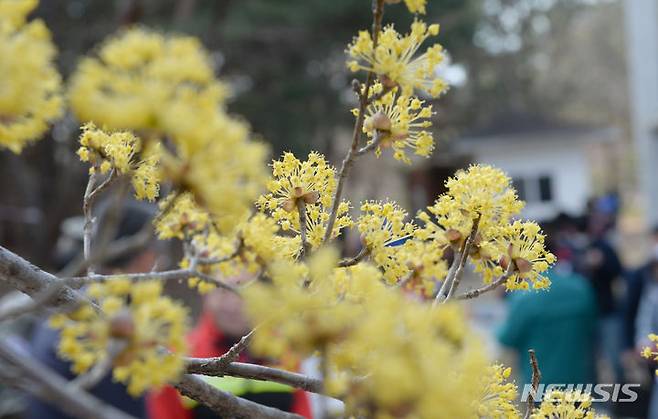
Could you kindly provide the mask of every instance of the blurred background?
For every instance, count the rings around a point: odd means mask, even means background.
[[[658,46],[658,1],[648,0],[429,0],[427,21],[441,23],[439,40],[449,53],[449,61],[438,70],[452,87],[447,94],[435,101],[434,135],[438,146],[433,156],[406,167],[388,156],[365,156],[354,166],[346,194],[356,206],[361,199],[395,199],[412,214],[434,201],[453,171],[473,163],[492,164],[508,172],[526,205],[523,216],[540,221],[556,238],[559,257],[591,284],[599,314],[595,348],[585,356],[597,360],[597,372],[606,382],[643,381],[644,401],[650,392],[650,367],[637,359],[634,329],[641,298],[658,279],[658,235],[652,233],[658,221]],[[126,26],[141,25],[198,36],[212,53],[219,75],[233,88],[229,111],[245,118],[271,148],[273,159],[288,150],[301,156],[316,149],[337,165],[348,148],[354,119],[349,111],[355,104],[343,52],[357,30],[370,27],[369,0],[43,0],[34,15],[45,20],[59,49],[58,66],[66,80],[81,56],[93,50],[105,37]],[[17,155],[0,152],[0,244],[53,272],[62,268],[56,247],[68,230],[80,230],[70,221],[81,214],[81,199],[87,179],[86,166],[76,159],[78,124],[70,115],[56,123],[48,136]],[[494,330],[506,322],[507,303],[494,295],[471,308],[471,319],[498,355],[506,356]],[[387,6],[385,20],[405,32],[412,19],[403,4]],[[634,411],[609,412],[620,417],[649,417],[645,405]],[[348,237],[347,254],[357,250],[358,239]]]
[[[441,23],[440,41],[450,54],[450,61],[439,70],[452,86],[449,92],[434,103],[436,114],[434,125],[438,148],[433,157],[405,167],[389,158],[361,161],[350,184],[352,201],[389,196],[413,212],[433,201],[442,190],[444,179],[457,169],[479,161],[494,164],[511,174],[522,198],[528,202],[525,216],[545,221],[562,212],[582,216],[591,197],[613,196],[626,219],[625,227],[634,234],[653,223],[655,216],[643,209],[652,185],[642,183],[642,173],[652,170],[637,157],[653,132],[647,120],[656,121],[658,96],[655,66],[634,70],[650,60],[645,47],[650,33],[656,34],[655,20],[639,26],[641,20],[657,15],[619,1],[569,0],[430,0],[427,21]],[[345,47],[357,30],[370,26],[369,1],[339,0],[114,0],[44,0],[34,14],[45,20],[59,49],[58,65],[66,80],[81,56],[93,50],[104,38],[122,27],[138,24],[198,36],[214,56],[220,76],[234,89],[229,111],[243,116],[272,148],[273,159],[288,150],[302,155],[313,149],[325,153],[332,162],[339,163],[348,146],[353,120],[349,110],[355,103],[350,88],[351,74],[345,69]],[[80,213],[79,203],[86,179],[85,166],[76,159],[77,123],[68,117],[56,124],[50,136],[26,149],[20,157],[4,151],[0,156],[0,241],[39,265],[48,266],[63,219]],[[388,6],[385,17],[404,31],[412,19],[403,4]],[[656,5],[651,0],[628,3],[646,3],[650,9]]]

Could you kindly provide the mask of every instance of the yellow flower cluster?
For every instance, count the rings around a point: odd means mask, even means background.
[[[230,234],[237,225],[248,217],[253,202],[260,193],[266,177],[264,162],[267,152],[267,146],[251,140],[250,126],[227,115],[224,104],[227,94],[227,88],[216,79],[209,55],[195,38],[183,36],[168,36],[141,28],[134,28],[125,31],[105,42],[96,55],[82,60],[72,78],[69,94],[73,111],[82,121],[92,121],[115,130],[131,130],[137,132],[147,145],[166,138],[172,142],[166,147],[161,147],[161,168],[164,178],[172,182],[177,193],[192,192],[197,203],[211,214],[215,226],[224,234]],[[149,174],[145,167],[140,174],[144,180]]]
[[[431,126],[432,106],[426,105],[418,98],[398,94],[398,89],[394,88],[380,98],[368,105],[363,130],[369,138],[370,142],[377,141],[376,155],[380,157],[382,148],[393,148],[394,158],[410,165],[411,161],[405,152],[406,147],[413,150],[414,154],[425,157],[429,157],[434,149],[434,142],[431,132],[426,130]],[[376,83],[372,89],[373,95],[380,95],[384,89],[381,83]],[[358,108],[352,112],[358,117]]]
[[[203,112],[210,116],[215,112],[213,108],[223,101],[227,94],[226,87],[215,79],[210,59],[196,38],[181,36],[165,36],[159,33],[135,27],[109,39],[100,49],[96,57],[87,57],[81,61],[72,79],[69,93],[72,107],[77,116],[84,121],[92,121],[117,129],[127,129],[144,133],[145,138],[151,132],[173,136],[181,131],[180,124],[187,126],[193,121],[200,121],[193,111]]]
[[[334,167],[328,164],[321,154],[312,151],[306,161],[300,161],[291,153],[285,153],[281,160],[272,162],[273,176],[267,183],[268,193],[263,195],[258,199],[256,204],[261,211],[269,213],[284,231],[291,231],[300,234],[300,222],[299,205],[302,204],[306,211],[306,229],[309,242],[314,249],[322,244],[334,192],[336,188],[336,172]],[[338,237],[343,228],[350,226],[352,222],[348,214],[349,206],[348,202],[340,202],[331,238]]]
[[[550,280],[541,275],[556,261],[556,257],[545,249],[544,242],[545,236],[541,233],[540,228],[535,222],[523,221],[515,221],[510,225],[505,226],[497,230],[496,235],[488,242],[482,242],[479,248],[481,257],[475,260],[476,271],[484,273],[485,281],[489,278],[502,275],[507,268],[510,262],[514,264],[515,269],[506,282],[507,290],[528,290],[531,284],[533,289],[547,289],[550,285]]]
[[[511,368],[499,364],[495,364],[486,368],[482,377],[481,398],[478,402],[477,417],[486,418],[520,418],[520,414],[515,405],[518,395],[517,386],[512,382],[505,382],[509,379],[511,372]]]
[[[405,0],[405,3],[408,9],[411,13],[415,13],[424,14],[426,13],[426,6],[427,0]],[[402,0],[384,0],[388,4],[393,4],[400,3]]]
[[[41,137],[48,128],[48,123],[62,114],[61,79],[53,62],[56,50],[50,39],[50,34],[43,21],[37,19],[27,22],[27,16],[38,4],[38,0],[0,0],[0,65],[0,147],[5,147],[18,154],[27,143]]]
[[[62,332],[58,350],[61,356],[72,361],[72,371],[78,374],[84,373],[95,365],[110,360],[114,379],[127,385],[129,393],[136,396],[151,388],[161,386],[176,379],[183,371],[184,365],[186,322],[187,310],[180,304],[162,295],[162,283],[155,281],[150,281],[133,284],[127,279],[119,279],[100,284],[92,284],[88,290],[88,295],[98,301],[99,311],[86,304],[70,314],[57,314],[51,317],[50,324]]]
[[[142,142],[130,132],[120,132],[108,133],[95,127],[92,122],[82,126],[82,133],[80,137],[80,147],[77,152],[81,160],[91,164],[90,172],[98,170],[105,175],[110,169],[116,170],[117,174],[130,175],[137,199],[145,199],[152,201],[158,196],[159,190],[160,175],[158,167],[159,159],[159,151],[157,146],[146,152],[142,152]],[[139,155],[144,157],[140,160]]]
[[[506,284],[508,290],[525,289],[531,288],[542,289],[548,288],[550,281],[542,275],[556,260],[555,256],[546,250],[544,243],[545,238],[537,224],[533,222],[512,221],[512,217],[517,216],[523,206],[511,185],[511,180],[501,171],[492,167],[475,165],[465,171],[461,171],[446,182],[447,192],[440,196],[432,206],[418,214],[418,219],[423,223],[423,227],[415,230],[416,239],[436,241],[438,248],[452,247],[457,252],[462,251],[469,236],[475,229],[468,256],[475,266],[475,271],[482,274],[485,283],[490,283],[494,278],[502,275],[510,269]]]
[[[246,288],[245,295],[248,310],[253,322],[259,325],[254,336],[252,348],[258,353],[282,359],[290,368],[300,359],[319,351],[328,361],[327,387],[330,392],[344,397],[350,414],[368,413],[368,417],[416,417],[439,418],[474,417],[478,409],[482,394],[483,379],[498,380],[494,373],[484,379],[481,372],[487,370],[481,346],[467,331],[463,314],[457,306],[447,305],[434,310],[428,305],[413,301],[397,289],[383,286],[381,272],[375,267],[365,263],[346,268],[335,268],[338,254],[330,249],[322,249],[311,256],[306,264],[291,262],[282,263],[272,270],[272,283],[256,282]],[[497,384],[486,382],[491,389]],[[506,393],[499,397],[506,400]]]
[[[439,35],[439,24],[428,25],[416,19],[412,24],[410,33],[406,35],[400,35],[391,24],[383,29],[379,35],[376,46],[369,31],[360,31],[358,35],[348,47],[348,52],[352,60],[347,63],[350,70],[354,72],[361,70],[372,72],[376,74],[383,85],[388,88],[399,86],[405,96],[411,96],[415,89],[426,92],[435,98],[447,90],[447,83],[436,75],[436,67],[445,60],[443,47],[437,43],[428,48],[424,53],[416,56],[418,50],[428,37]]]
[[[648,339],[653,343],[653,348],[648,346],[643,348],[641,355],[645,358],[654,361],[658,361],[658,335],[652,333],[652,334],[648,335]],[[656,374],[658,375],[658,370],[656,370]]]
[[[361,214],[356,223],[362,239],[374,263],[384,271],[384,279],[391,284],[396,283],[409,272],[409,266],[400,263],[396,256],[402,251],[404,240],[412,236],[416,227],[413,223],[406,222],[407,213],[396,204],[391,202],[368,201],[361,204]]]
[[[534,409],[530,416],[531,419],[607,419],[607,416],[597,415],[591,407],[592,403],[591,397],[589,394],[578,391],[567,392],[557,391],[546,392],[543,398],[542,402],[538,408]]]

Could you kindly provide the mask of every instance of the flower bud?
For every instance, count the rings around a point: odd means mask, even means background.
[[[135,332],[135,326],[134,321],[131,314],[129,310],[122,310],[111,318],[110,323],[109,332],[111,337],[123,339],[128,339],[132,338]]]
[[[383,112],[379,111],[373,115],[368,118],[364,123],[366,130],[370,131],[374,130],[381,131],[390,131],[391,127],[391,121],[389,117]]]

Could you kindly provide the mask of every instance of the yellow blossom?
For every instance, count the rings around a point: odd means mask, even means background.
[[[414,233],[415,228],[414,224],[406,221],[407,213],[396,204],[392,202],[365,201],[361,206],[361,214],[356,223],[364,243],[374,263],[384,271],[384,278],[390,284],[396,283],[409,273],[409,266],[399,263],[396,256],[405,245],[404,241]]]
[[[646,346],[644,347],[641,353],[641,356],[652,361],[658,361],[658,335],[653,333],[648,335],[648,339],[652,342],[652,347]],[[656,370],[656,374],[658,375],[658,370]]]
[[[143,160],[139,161],[137,157],[142,149],[141,141],[130,132],[118,132],[108,133],[95,127],[93,123],[88,123],[82,127],[82,133],[80,139],[80,147],[77,152],[81,160],[90,163],[92,172],[98,170],[102,173],[106,173],[113,168],[118,174],[131,176],[131,181],[135,191],[135,196],[140,199],[154,200],[158,195],[159,190],[160,174],[158,167],[159,161],[159,147],[155,146]]]
[[[531,419],[606,419],[608,416],[597,415],[592,408],[592,401],[589,394],[578,391],[567,392],[557,391],[546,392],[543,398],[541,405],[537,408],[535,408],[530,416]]]
[[[0,65],[0,147],[5,147],[18,154],[27,143],[40,138],[48,128],[50,122],[62,114],[61,78],[53,62],[56,51],[44,22],[38,19],[27,22],[27,16],[39,3],[35,0],[0,0]]]
[[[413,150],[414,154],[425,157],[429,157],[434,149],[434,142],[431,132],[427,130],[431,125],[432,107],[417,98],[398,94],[397,89],[393,89],[382,97],[368,105],[363,130],[368,136],[371,142],[377,141],[376,155],[380,157],[382,148],[393,148],[393,157],[410,165],[411,161],[404,150],[408,148]],[[373,94],[381,94],[383,86],[378,82],[372,89]]]
[[[327,163],[321,154],[313,152],[308,155],[307,161],[300,161],[291,153],[285,153],[282,159],[272,163],[273,177],[267,183],[268,193],[261,196],[257,201],[257,205],[261,211],[269,213],[281,226],[284,231],[291,231],[300,234],[300,218],[297,204],[303,203],[306,213],[306,226],[308,241],[314,249],[322,244],[326,224],[329,218],[329,211],[336,186],[336,175],[335,168]],[[331,237],[336,238],[343,228],[351,225],[351,220],[348,214],[349,206],[348,202],[341,202],[338,208],[336,220]]]
[[[498,418],[502,419],[515,418],[520,418],[520,414],[516,408],[515,404],[518,396],[517,386],[512,382],[507,382],[511,373],[511,369],[499,364],[495,364],[488,367],[485,371],[482,377],[481,398],[478,403],[478,416],[484,418]]]
[[[556,257],[545,248],[544,243],[545,236],[541,232],[539,226],[533,222],[514,221],[511,225],[501,228],[498,236],[493,238],[490,242],[485,242],[480,245],[487,257],[482,257],[476,260],[476,271],[484,273],[486,283],[493,277],[502,275],[510,263],[514,263],[512,273],[506,283],[507,290],[529,289],[531,285],[533,289],[544,289],[550,287],[550,280],[542,274],[556,261]]]
[[[439,29],[439,24],[428,25],[421,21],[415,20],[412,25],[410,34],[402,36],[390,25],[383,29],[379,35],[377,47],[368,31],[361,31],[348,48],[348,52],[352,60],[348,62],[348,67],[353,71],[361,70],[374,72],[379,78],[383,85],[387,87],[400,86],[404,95],[409,96],[417,89],[428,93],[435,98],[448,89],[446,83],[436,75],[436,67],[445,60],[442,46],[437,43],[431,46],[422,54],[415,56],[420,47],[428,37],[438,35]]]
[[[69,314],[56,314],[51,319],[51,325],[61,330],[59,354],[72,362],[72,371],[80,375],[106,358],[114,344],[120,344],[118,352],[112,355],[113,376],[116,380],[126,384],[130,394],[137,396],[151,388],[156,388],[176,379],[183,372],[184,366],[186,322],[187,311],[183,306],[162,295],[162,283],[155,281],[150,281],[133,284],[127,279],[120,279],[101,284],[92,284],[88,291],[89,296],[97,300],[100,310],[96,311],[88,304]]]

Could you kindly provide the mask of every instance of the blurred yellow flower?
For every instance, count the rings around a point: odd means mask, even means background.
[[[0,147],[5,147],[18,154],[29,141],[38,140],[48,130],[49,122],[59,117],[62,113],[61,80],[53,62],[56,50],[50,38],[50,34],[43,21],[38,19],[27,22],[27,16],[39,3],[35,0],[0,0],[0,65]]]

